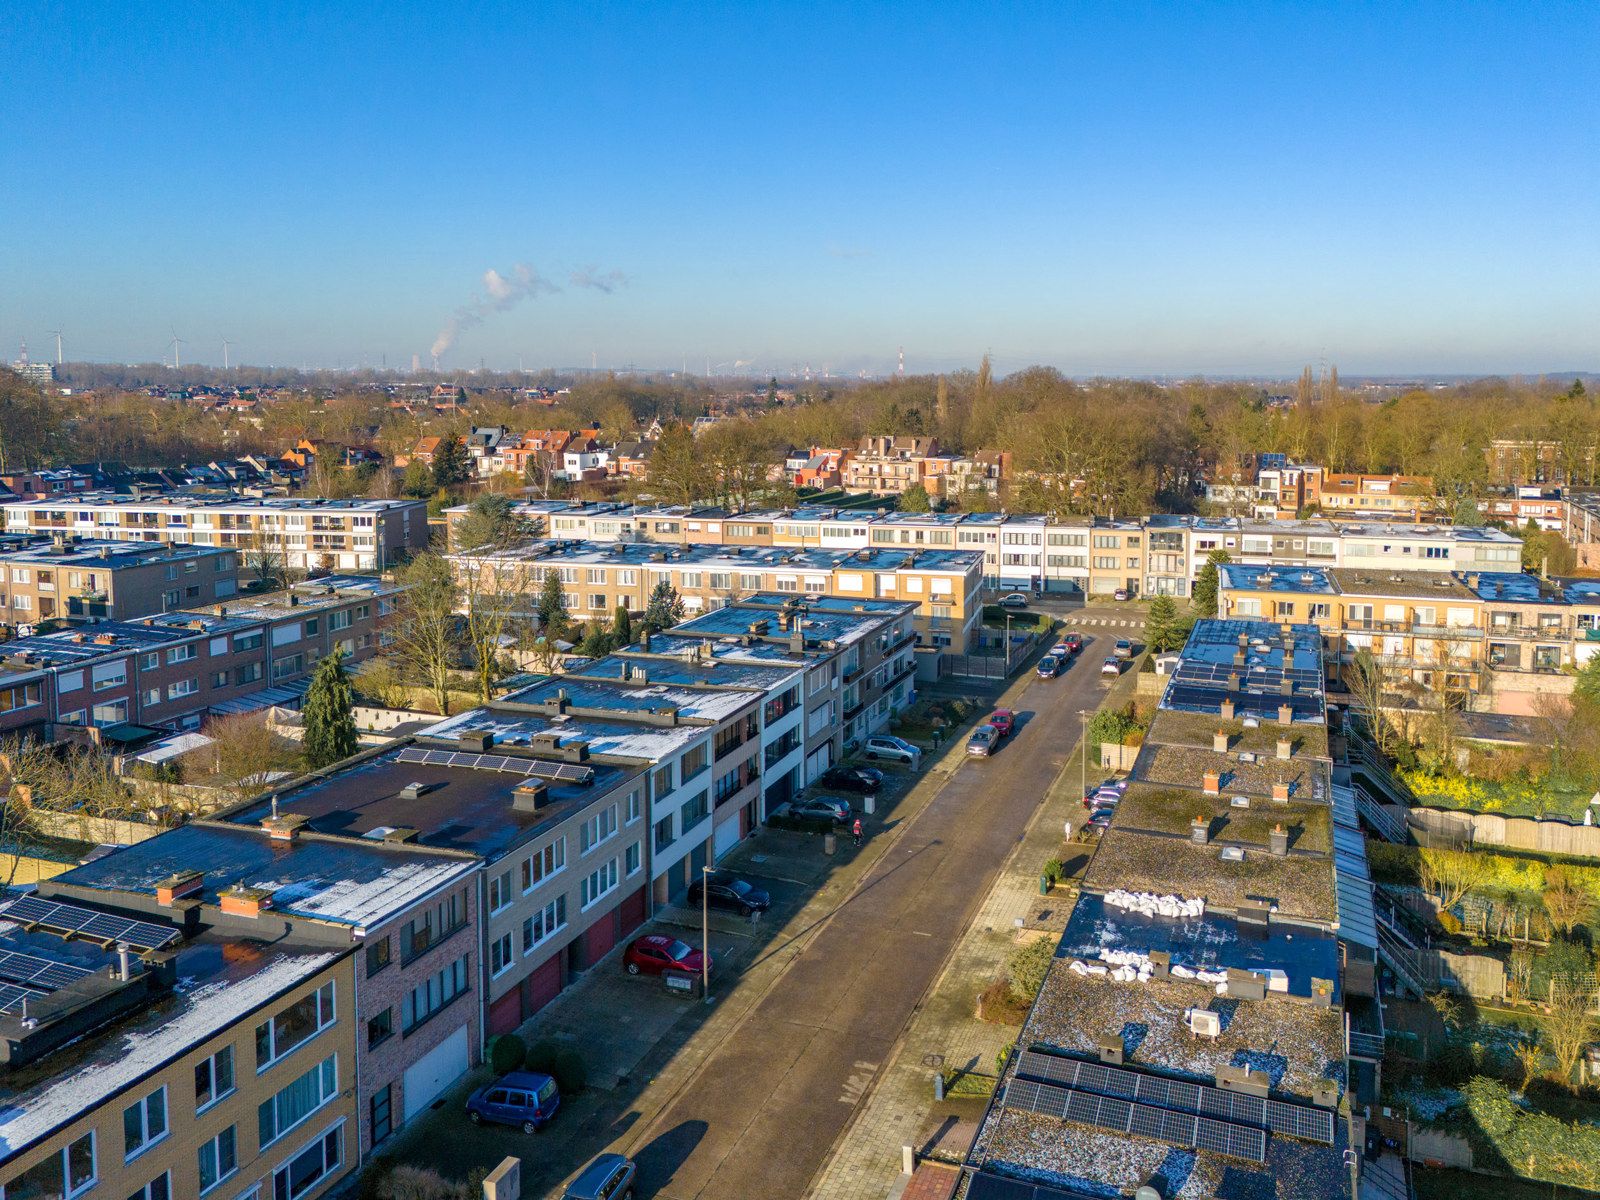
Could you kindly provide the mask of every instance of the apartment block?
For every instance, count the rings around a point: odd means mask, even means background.
[[[163,496],[149,497],[102,492],[45,498],[4,506],[8,532],[76,536],[100,540],[171,543],[213,547],[253,555],[271,554],[293,570],[380,571],[427,547],[429,535],[425,502],[404,500]]]
[[[239,553],[212,547],[83,540],[64,535],[52,541],[21,549],[0,552],[0,622],[15,629],[52,621],[71,623],[129,619],[230,600],[239,591]]]
[[[847,491],[893,494],[902,494],[913,486],[926,485],[925,461],[940,452],[937,438],[920,436],[871,435],[863,437],[844,467],[844,486]]]

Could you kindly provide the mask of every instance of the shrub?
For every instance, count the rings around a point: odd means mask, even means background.
[[[1519,1175],[1533,1179],[1591,1189],[1600,1184],[1600,1129],[1583,1122],[1569,1123],[1547,1113],[1527,1110],[1517,1104],[1503,1082],[1478,1076],[1465,1085],[1466,1112],[1463,1131],[1485,1160],[1501,1162]]]
[[[563,1047],[556,1053],[553,1074],[561,1091],[565,1094],[572,1095],[582,1092],[587,1087],[587,1069],[585,1060],[575,1048]]]
[[[1050,858],[1044,864],[1042,873],[1052,886],[1060,882],[1065,875],[1063,863],[1057,858]]]
[[[980,1019],[993,1023],[1020,1026],[1026,1017],[1027,1006],[1018,1001],[1009,979],[1003,975],[997,978],[979,995],[978,1002]]]
[[[527,1049],[521,1038],[514,1034],[497,1036],[491,1043],[490,1052],[491,1065],[497,1075],[502,1075],[518,1069],[526,1062]]]
[[[540,1039],[527,1047],[524,1063],[527,1070],[553,1075],[556,1057],[562,1048],[560,1044],[550,1039]]]
[[[996,1076],[1003,1075],[1013,1050],[1016,1044],[1015,1040],[1008,1042],[997,1052],[995,1064]]]
[[[1019,1002],[1025,1005],[1031,1004],[1040,989],[1054,957],[1055,944],[1049,937],[1041,937],[1015,949],[1008,959],[1008,975],[1013,993]]]
[[[1438,912],[1438,921],[1442,929],[1449,934],[1458,935],[1462,932],[1463,926],[1461,920],[1448,910]]]

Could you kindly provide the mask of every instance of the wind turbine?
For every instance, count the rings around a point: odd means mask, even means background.
[[[229,349],[233,343],[225,338],[222,341],[224,361],[224,371],[229,370]]]
[[[62,366],[62,331],[56,330],[49,333],[55,337],[57,343],[56,350],[56,366]]]
[[[186,343],[176,335],[175,328],[172,331],[172,336],[170,344],[173,352],[173,369],[176,370],[181,367],[179,346]]]

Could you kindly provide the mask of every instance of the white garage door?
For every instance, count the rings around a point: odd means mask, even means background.
[[[408,1122],[468,1069],[468,1030],[463,1027],[442,1044],[424,1056],[405,1072],[403,1080],[404,1104],[404,1120]]]
[[[714,858],[720,860],[725,853],[737,845],[739,840],[740,822],[738,813],[736,810],[729,819],[716,827],[714,837]]]

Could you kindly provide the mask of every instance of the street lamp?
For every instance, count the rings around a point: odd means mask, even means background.
[[[1080,710],[1081,725],[1082,729],[1080,739],[1081,785],[1084,795],[1087,796],[1086,775],[1088,754],[1087,737],[1087,726],[1090,710]]]
[[[708,864],[702,866],[702,996],[709,1001],[709,926],[708,907],[709,885],[712,867]]]

